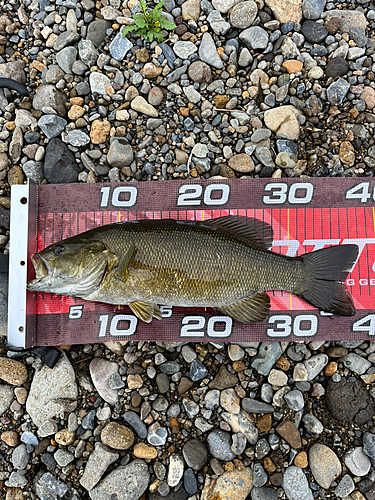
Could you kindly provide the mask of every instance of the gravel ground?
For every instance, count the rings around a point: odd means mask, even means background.
[[[0,78],[11,78],[26,86],[29,96],[0,88],[0,252],[8,254],[10,187],[30,178],[39,183],[173,180],[177,178],[203,178],[351,176],[373,177],[375,164],[375,7],[368,1],[264,0],[165,0],[164,15],[178,26],[161,44],[144,42],[140,37],[121,38],[122,27],[131,24],[138,7],[136,0],[24,0],[0,1]],[[3,353],[0,360],[0,498],[54,500],[150,500],[164,498],[168,500],[258,500],[330,498],[375,499],[375,428],[372,423],[374,412],[375,342],[342,342],[214,344],[126,343],[66,347],[59,363],[51,370],[30,354]]]

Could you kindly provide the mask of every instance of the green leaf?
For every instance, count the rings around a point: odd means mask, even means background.
[[[122,37],[125,38],[128,33],[133,31],[136,30],[136,26],[128,26],[126,27],[125,27],[122,33]]]
[[[155,9],[160,9],[162,8],[164,4],[164,0],[160,1],[156,6]]]
[[[138,27],[142,27],[146,26],[146,22],[142,15],[135,15],[133,18],[135,22]]]
[[[160,23],[161,27],[168,30],[171,30],[176,28],[176,25],[172,22],[168,21],[164,18],[166,20],[162,20],[162,18],[161,17]]]
[[[158,33],[155,35],[158,42],[161,43],[163,41],[163,37],[162,33]]]

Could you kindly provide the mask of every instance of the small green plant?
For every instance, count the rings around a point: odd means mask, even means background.
[[[125,38],[129,32],[136,31],[136,34],[142,36],[151,42],[156,39],[159,43],[163,41],[163,36],[161,32],[162,29],[171,30],[177,27],[173,22],[168,21],[164,15],[162,15],[162,8],[164,1],[159,2],[153,10],[147,12],[146,0],[139,0],[139,3],[141,14],[137,14],[133,15],[135,25],[125,27],[121,35]]]

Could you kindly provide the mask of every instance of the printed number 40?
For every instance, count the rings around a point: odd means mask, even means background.
[[[363,182],[349,189],[346,193],[346,199],[359,199],[361,203],[365,203],[371,198],[370,187],[370,183],[368,182]],[[375,202],[375,184],[374,186],[372,196],[372,198]]]

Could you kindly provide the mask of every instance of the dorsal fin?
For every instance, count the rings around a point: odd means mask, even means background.
[[[273,230],[270,224],[255,218],[247,218],[243,216],[227,216],[205,221],[204,224],[215,226],[250,245],[254,246],[261,249],[268,249],[272,246],[273,236]]]

